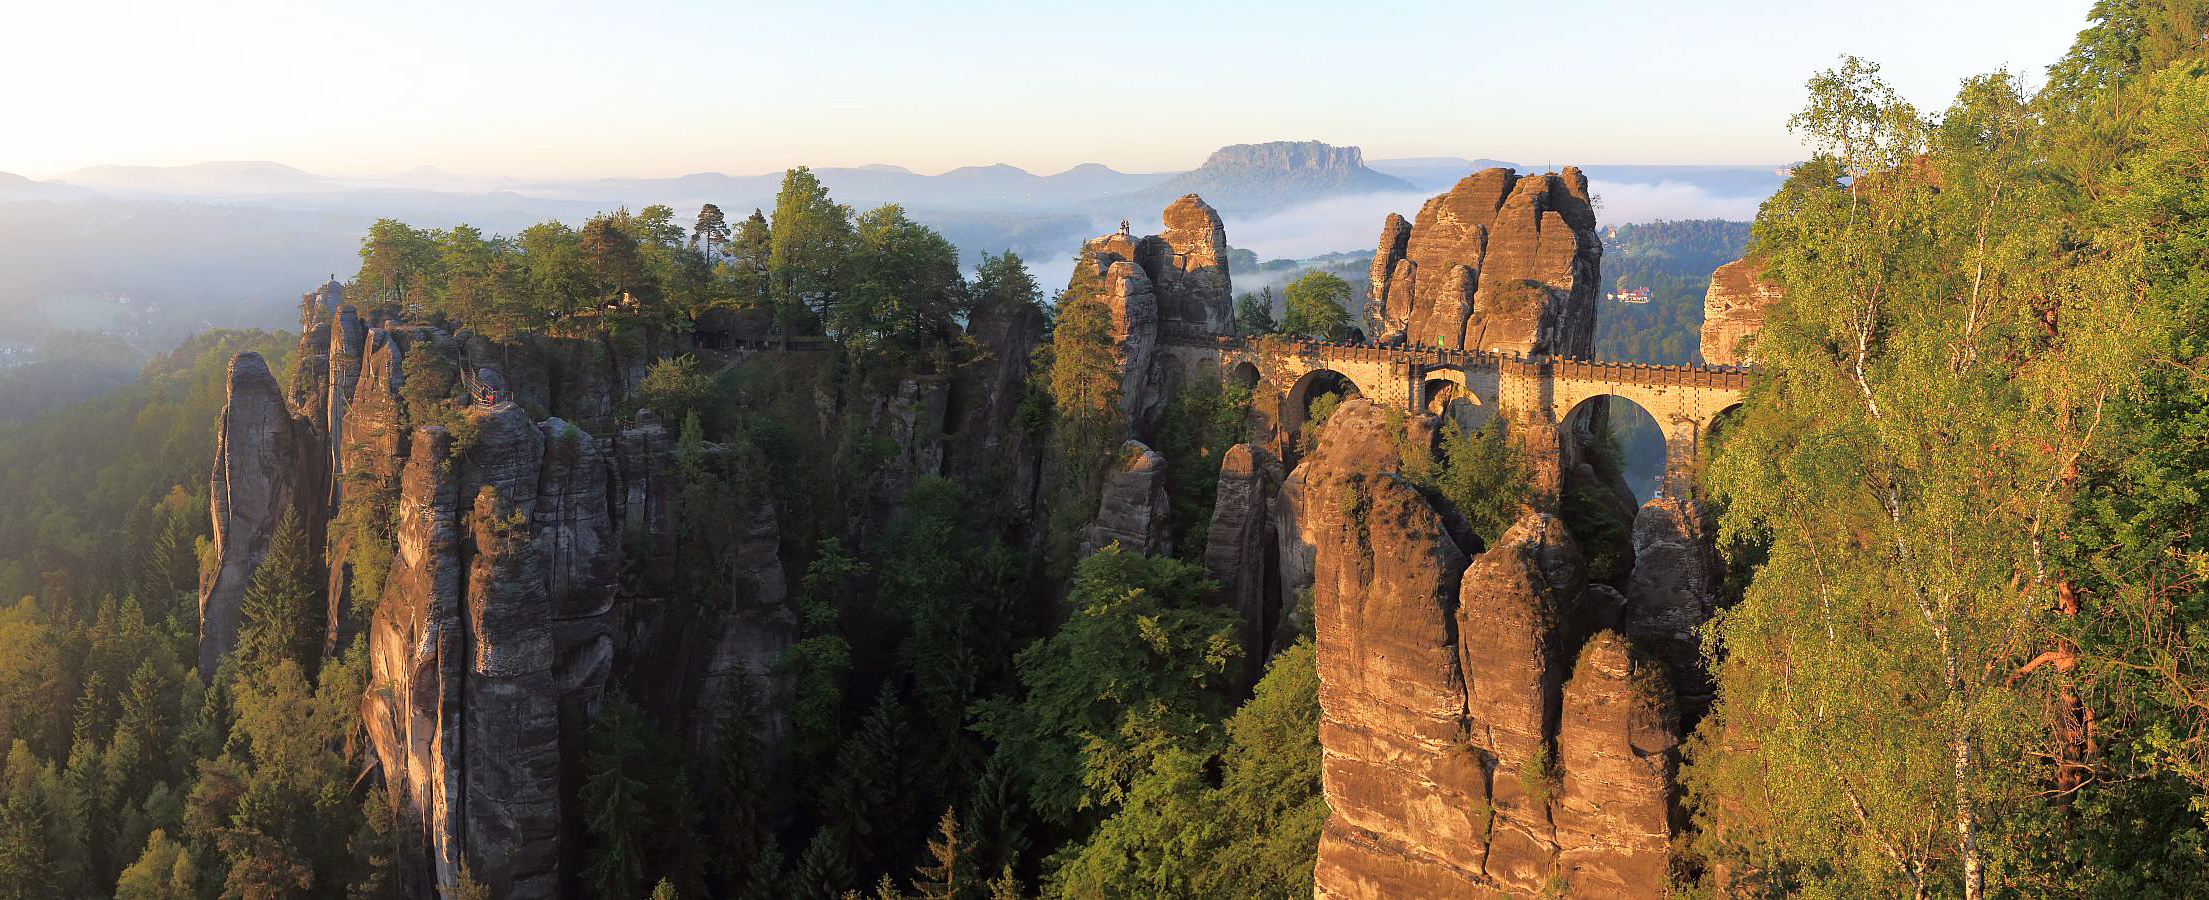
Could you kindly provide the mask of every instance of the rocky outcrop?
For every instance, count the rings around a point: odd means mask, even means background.
[[[1702,659],[1700,629],[1717,610],[1723,578],[1712,531],[1699,504],[1689,499],[1669,496],[1654,498],[1639,509],[1632,530],[1635,565],[1625,593],[1627,602],[1621,624],[1624,634],[1660,662],[1677,694],[1676,705],[1685,724],[1690,729],[1710,706],[1714,689]]]
[[[464,844],[463,709],[469,642],[462,611],[465,576],[462,541],[465,528],[458,500],[458,476],[449,465],[453,437],[441,427],[426,427],[413,436],[417,449],[404,468],[398,506],[397,547],[385,594],[372,619],[369,635],[370,689],[363,697],[363,721],[372,748],[377,755],[384,780],[420,827],[431,870],[403,870],[407,895],[420,897],[457,882]]]
[[[1228,245],[1221,217],[1195,193],[1180,197],[1163,210],[1163,232],[1154,238],[1146,238],[1138,247],[1139,261],[1158,288],[1162,321],[1170,327],[1183,326],[1204,334],[1232,334],[1233,301],[1227,257]]]
[[[1753,256],[1722,265],[1712,274],[1706,297],[1700,343],[1704,362],[1716,366],[1747,366],[1753,363],[1752,339],[1763,326],[1767,310],[1782,298],[1780,288],[1763,277],[1763,261]]]
[[[1455,640],[1458,584],[1467,560],[1436,512],[1416,489],[1390,471],[1365,471],[1367,463],[1388,446],[1385,417],[1369,402],[1352,399],[1336,410],[1314,453],[1293,473],[1301,537],[1313,543],[1313,607],[1321,688],[1324,792],[1331,812],[1322,832],[1316,866],[1319,897],[1449,896],[1469,893],[1482,884],[1490,796],[1482,760],[1465,743],[1465,687]]]
[[[210,480],[212,530],[211,565],[203,574],[200,598],[199,673],[207,680],[237,642],[242,601],[254,573],[268,551],[278,526],[288,518],[306,532],[307,546],[319,552],[322,545],[325,501],[323,440],[310,419],[295,415],[262,356],[248,352],[233,358],[228,371],[226,403],[218,424],[215,458]]]
[[[1323,829],[1315,871],[1315,895],[1324,898],[1527,895],[1565,888],[1574,896],[1654,897],[1662,893],[1675,814],[1672,778],[1680,725],[1662,663],[1609,630],[1629,604],[1608,585],[1591,585],[1581,553],[1562,519],[1530,510],[1481,554],[1467,560],[1449,516],[1398,475],[1400,449],[1419,442],[1390,440],[1391,417],[1364,400],[1350,400],[1333,413],[1315,451],[1290,475],[1282,493],[1284,557],[1299,543],[1309,546],[1321,683],[1323,775],[1330,816]]]
[[[1122,449],[1118,461],[1106,477],[1096,517],[1089,527],[1082,549],[1083,556],[1116,543],[1127,551],[1159,556],[1171,555],[1172,547],[1166,486],[1166,462],[1160,454],[1137,441],[1127,441]]]
[[[1278,587],[1267,582],[1277,572],[1269,553],[1273,546],[1268,510],[1266,477],[1259,452],[1247,443],[1234,445],[1223,454],[1206,541],[1204,563],[1207,576],[1218,584],[1221,604],[1238,612],[1238,636],[1245,660],[1244,684],[1253,683],[1269,654],[1273,624],[1279,620]]]
[[[1109,311],[1114,353],[1121,372],[1120,402],[1132,438],[1150,440],[1169,400],[1158,346],[1167,335],[1203,337],[1232,334],[1232,296],[1224,228],[1217,213],[1194,193],[1173,202],[1164,212],[1165,234],[1136,238],[1127,230],[1086,241],[1068,286],[1070,294],[1091,294],[1101,299]]]
[[[1077,279],[1090,278],[1109,315],[1113,354],[1120,373],[1118,403],[1130,435],[1140,437],[1152,433],[1163,414],[1166,402],[1157,360],[1161,338],[1158,301],[1150,278],[1136,263],[1117,257],[1120,250],[1134,253],[1133,245],[1122,236],[1108,241],[1103,252],[1086,248],[1073,276]]]
[[[1372,269],[1368,327],[1388,340],[1515,353],[1584,357],[1592,354],[1601,250],[1584,175],[1568,166],[1559,174],[1520,176],[1510,169],[1486,169],[1462,180],[1448,192],[1430,199],[1410,224],[1394,214],[1384,224]]]
[[[1564,690],[1562,719],[1557,734],[1560,777],[1552,813],[1558,850],[1555,865],[1570,897],[1648,897],[1661,895],[1670,875],[1670,844],[1680,822],[1673,796],[1681,728],[1661,665],[1614,633],[1604,631],[1586,642]]]
[[[968,317],[967,333],[981,353],[954,383],[952,433],[943,463],[946,471],[959,480],[970,498],[988,498],[994,505],[987,520],[996,529],[1034,519],[1042,472],[1040,431],[1017,420],[1033,367],[1033,351],[1047,331],[1042,307],[1024,297],[981,297]]]
[[[1579,551],[1560,520],[1542,513],[1525,515],[1469,566],[1459,596],[1457,630],[1466,677],[1469,740],[1492,768],[1494,821],[1490,834],[1486,873],[1495,883],[1520,891],[1539,891],[1548,879],[1556,847],[1544,785],[1549,779],[1561,692],[1575,646],[1572,625],[1587,581]]]

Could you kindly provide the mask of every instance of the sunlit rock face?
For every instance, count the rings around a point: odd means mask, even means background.
[[[257,353],[239,353],[230,364],[226,388],[227,401],[218,423],[215,459],[210,477],[211,565],[204,570],[199,603],[201,615],[198,668],[203,679],[212,677],[222,658],[237,645],[243,596],[287,514],[306,532],[307,546],[318,552],[322,543],[325,497],[324,442],[310,418],[295,414],[265,360]]]
[[[1368,327],[1384,341],[1583,358],[1592,354],[1599,285],[1600,243],[1584,174],[1568,166],[1559,174],[1520,176],[1510,169],[1492,168],[1468,176],[1447,192],[1429,200],[1410,223],[1393,214],[1384,222],[1371,271]]]
[[[1746,366],[1753,364],[1753,345],[1755,336],[1762,327],[1768,310],[1782,298],[1779,287],[1764,278],[1763,261],[1749,257],[1720,266],[1712,275],[1706,298],[1700,344],[1703,358],[1709,365]]]
[[[1529,509],[1486,550],[1468,558],[1446,512],[1399,474],[1401,453],[1419,442],[1392,440],[1388,429],[1407,425],[1366,400],[1349,400],[1330,417],[1316,448],[1286,479],[1277,513],[1285,574],[1293,579],[1293,554],[1307,553],[1321,684],[1323,778],[1329,810],[1315,865],[1316,896],[1327,898],[1530,895],[1564,888],[1572,896],[1656,897],[1662,893],[1676,821],[1672,784],[1681,725],[1665,662],[1613,630],[1631,604],[1609,585],[1591,584],[1578,546],[1561,518]],[[1684,583],[1652,572],[1650,592]],[[1649,513],[1652,539],[1663,530],[1661,511]],[[1659,551],[1651,566],[1676,564]]]
[[[1195,193],[1178,198],[1163,211],[1164,233],[1138,237],[1125,230],[1086,241],[1069,283],[1069,291],[1094,293],[1110,310],[1115,357],[1121,368],[1120,401],[1130,435],[1141,441],[1151,439],[1170,398],[1158,359],[1160,342],[1169,336],[1204,337],[1232,334],[1233,296],[1227,261],[1228,241],[1219,215]]]

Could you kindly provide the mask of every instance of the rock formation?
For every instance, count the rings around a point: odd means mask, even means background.
[[[1628,603],[1606,585],[1591,585],[1577,545],[1562,519],[1529,510],[1484,552],[1468,560],[1444,512],[1397,474],[1399,445],[1386,435],[1392,419],[1368,401],[1350,400],[1335,411],[1311,455],[1290,475],[1282,493],[1284,571],[1298,544],[1309,552],[1321,682],[1323,777],[1329,809],[1315,870],[1316,895],[1323,898],[1526,895],[1565,888],[1573,896],[1655,897],[1662,891],[1675,824],[1672,778],[1680,725],[1663,663],[1609,630]]]
[[[1130,440],[1124,444],[1116,464],[1106,476],[1096,517],[1089,527],[1082,549],[1083,556],[1117,542],[1126,551],[1160,556],[1171,555],[1172,544],[1168,518],[1170,513],[1166,490],[1166,462],[1160,454],[1139,442]]]
[[[1559,851],[1555,862],[1570,897],[1644,897],[1661,895],[1670,874],[1670,843],[1680,824],[1673,793],[1681,728],[1661,666],[1614,633],[1604,631],[1585,643],[1563,695],[1563,713],[1557,735],[1561,775],[1552,814]]]
[[[1106,200],[1116,208],[1161,203],[1188,193],[1201,193],[1227,214],[1242,217],[1266,214],[1331,196],[1414,191],[1412,183],[1366,166],[1361,149],[1354,146],[1333,146],[1318,141],[1276,142],[1230,145],[1214,151],[1200,167],[1143,189]]]
[[[1713,272],[1706,297],[1700,344],[1704,362],[1716,366],[1749,366],[1754,359],[1749,345],[1764,323],[1766,311],[1782,297],[1778,286],[1763,278],[1763,261],[1752,256],[1723,265]]]
[[[1429,200],[1410,224],[1393,214],[1384,223],[1371,273],[1368,326],[1385,341],[1584,358],[1592,353],[1601,250],[1584,175],[1570,166],[1560,173],[1520,177],[1510,169],[1487,169],[1467,177],[1447,192]]]
[[[1627,600],[1620,630],[1663,665],[1677,694],[1677,709],[1689,729],[1709,707],[1714,689],[1702,661],[1700,629],[1717,610],[1723,576],[1715,548],[1714,536],[1699,504],[1689,499],[1668,496],[1655,498],[1642,506],[1635,517],[1632,533],[1635,565],[1625,593]]]
[[[1464,743],[1465,693],[1452,623],[1466,557],[1420,492],[1390,471],[1364,472],[1362,463],[1386,452],[1385,419],[1371,403],[1353,399],[1336,410],[1315,451],[1290,477],[1299,495],[1297,524],[1312,543],[1314,610],[1321,688],[1324,791],[1331,813],[1322,833],[1317,862],[1317,897],[1462,896],[1483,885],[1489,785],[1481,761]]]
[[[1093,292],[1109,308],[1115,357],[1121,369],[1120,402],[1131,436],[1141,441],[1151,438],[1168,399],[1158,351],[1160,342],[1168,335],[1207,337],[1232,333],[1232,294],[1227,262],[1227,240],[1218,214],[1192,193],[1173,202],[1164,212],[1165,233],[1137,238],[1125,230],[1086,241],[1069,284],[1069,291]]]
[[[288,518],[307,533],[307,547],[321,549],[324,517],[323,442],[310,420],[294,415],[278,383],[259,353],[240,353],[229,365],[226,404],[219,420],[214,464],[210,479],[212,529],[212,563],[203,576],[200,597],[199,671],[203,679],[211,678],[222,657],[237,645],[242,599],[254,573],[268,551],[278,526]]]
[[[1269,552],[1273,546],[1268,509],[1266,476],[1259,452],[1246,442],[1229,448],[1223,455],[1205,547],[1205,574],[1219,584],[1220,603],[1237,611],[1240,623],[1238,635],[1245,662],[1244,683],[1252,683],[1261,671],[1272,641],[1272,627],[1279,617],[1277,584],[1267,584],[1276,571]]]

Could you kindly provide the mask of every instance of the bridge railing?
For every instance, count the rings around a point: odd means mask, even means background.
[[[1481,350],[1461,350],[1428,346],[1381,346],[1370,343],[1315,341],[1280,341],[1291,353],[1335,360],[1430,364],[1436,367],[1498,367],[1514,374],[1559,377],[1577,380],[1659,386],[1744,390],[1753,372],[1747,368],[1693,365],[1667,365],[1536,356]],[[1256,352],[1272,342],[1235,336],[1201,335],[1180,331],[1166,335],[1171,342],[1214,347],[1225,352]]]

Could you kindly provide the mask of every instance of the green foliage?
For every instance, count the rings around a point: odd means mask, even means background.
[[[1345,398],[1342,393],[1328,390],[1311,399],[1305,421],[1299,430],[1299,442],[1301,451],[1306,454],[1313,452],[1318,446],[1320,436],[1326,423]]]
[[[1707,290],[1712,273],[1719,266],[1742,257],[1749,237],[1749,223],[1707,219],[1624,224],[1606,231],[1602,270],[1609,289],[1648,288],[1651,300],[1645,304],[1602,302],[1596,324],[1595,356],[1600,359],[1675,365],[1700,363],[1700,333]]]
[[[806,167],[801,166],[787,171],[777,198],[773,215],[768,268],[772,297],[786,333],[806,312],[825,321],[838,296],[855,236],[850,208],[832,202],[826,189]]]
[[[1176,557],[1195,562],[1203,559],[1216,492],[1219,468],[1224,455],[1231,446],[1249,440],[1248,416],[1252,400],[1251,388],[1223,385],[1209,374],[1173,393],[1158,430],[1157,451],[1174,463],[1167,468],[1168,494],[1171,505],[1169,521]]]
[[[1227,742],[1217,755],[1177,748],[1159,755],[1130,789],[1126,803],[1054,874],[1050,892],[1063,896],[1218,897],[1303,897],[1311,893],[1315,851],[1327,810],[1321,791],[1318,688],[1314,646],[1306,639],[1275,657],[1251,698],[1226,722]],[[1220,774],[1215,786],[1209,773],[1215,765]]]
[[[838,604],[850,595],[853,580],[870,568],[845,553],[841,540],[828,537],[817,548],[817,557],[804,574],[800,595],[799,640],[785,650],[777,667],[792,679],[793,695],[787,716],[789,757],[799,769],[801,785],[820,775],[815,769],[834,754],[844,698],[844,680],[852,664],[852,650],[840,627]]]
[[[905,751],[918,770],[932,775],[921,787],[927,808],[955,801],[976,782],[990,754],[980,737],[965,727],[975,702],[1008,689],[1013,684],[1012,653],[1036,635],[1026,591],[1028,559],[995,539],[976,539],[981,528],[968,497],[951,480],[932,476],[917,480],[904,499],[905,518],[893,536],[883,570],[882,607],[903,627],[895,657],[909,681],[921,715],[908,725],[917,739]]]
[[[1275,302],[1270,285],[1259,292],[1245,292],[1237,298],[1234,317],[1236,334],[1248,337],[1254,337],[1276,333],[1280,328],[1273,314]]]
[[[652,409],[663,421],[680,424],[699,412],[707,405],[712,393],[712,376],[701,370],[696,355],[687,354],[658,360],[651,363],[630,400],[635,409]]]
[[[829,313],[830,333],[838,336],[863,364],[910,366],[926,362],[922,356],[958,330],[957,320],[966,314],[968,292],[959,267],[957,250],[937,232],[909,220],[902,208],[891,203],[866,212],[854,224],[856,236],[848,261],[847,283]],[[948,359],[923,368],[938,371],[948,369]],[[996,271],[991,278],[1001,280],[1005,273]]]
[[[1024,698],[994,698],[982,705],[975,727],[1023,765],[1034,809],[1048,821],[1070,825],[1086,810],[1108,810],[1126,799],[1130,786],[1160,754],[1176,749],[1210,753],[1221,739],[1217,723],[1226,713],[1227,680],[1237,655],[1234,614],[1199,602],[1212,588],[1198,567],[1170,559],[1146,557],[1111,546],[1079,563],[1068,602],[1076,611],[1057,633],[1020,651],[1015,660]]]
[[[585,757],[580,816],[590,838],[583,878],[595,896],[635,897],[653,880],[697,881],[696,860],[691,851],[695,840],[687,772],[677,743],[654,728],[646,716],[617,689],[604,700],[592,727]]]
[[[319,568],[296,512],[287,511],[274,530],[269,548],[241,599],[240,622],[235,657],[237,671],[251,677],[273,669],[281,662],[289,661],[310,672],[320,657],[327,621]]]
[[[1546,807],[1561,787],[1561,774],[1558,769],[1554,754],[1549,745],[1544,743],[1518,765],[1515,774],[1518,786],[1530,805],[1537,809]]]
[[[1430,455],[1424,447],[1412,447],[1405,438],[1403,414],[1392,410],[1390,434],[1397,440],[1403,475],[1429,495],[1443,500],[1462,517],[1484,544],[1491,545],[1518,519],[1531,493],[1530,476],[1517,445],[1508,434],[1508,424],[1500,415],[1469,435],[1454,417],[1444,417],[1437,453]]]
[[[114,895],[118,900],[195,900],[198,896],[198,875],[192,859],[182,846],[171,840],[164,830],[155,829],[149,837],[143,852],[136,861],[123,870],[116,884]]]
[[[1354,295],[1349,284],[1340,277],[1324,271],[1314,271],[1299,277],[1285,287],[1286,311],[1279,328],[1280,333],[1308,340],[1341,341],[1347,334],[1351,320],[1348,306]]]
[[[1062,578],[1072,569],[1077,531],[1095,514],[1104,478],[1126,438],[1126,419],[1120,407],[1121,371],[1115,354],[1111,313],[1094,282],[1078,273],[1058,299],[1050,341],[1037,349],[1034,370],[1051,409],[1050,451],[1056,465],[1046,467],[1057,475],[1051,490],[1047,553],[1051,571]]]
[[[1684,780],[1703,826],[1696,850],[1753,891],[1840,894],[2190,895],[2202,891],[2204,821],[2168,813],[2203,796],[2199,743],[2170,736],[2199,733],[2202,593],[2198,546],[2202,349],[2209,316],[2199,263],[2209,211],[2199,176],[2209,98],[2201,41],[2209,7],[2197,2],[2098,3],[2093,24],[2037,97],[2006,72],[1968,80],[1939,117],[1923,116],[1879,80],[1877,67],[1854,59],[1811,80],[1811,100],[1793,123],[1819,150],[1762,209],[1753,248],[1786,293],[1758,339],[1758,366],[1781,376],[1761,383],[1709,468],[1727,542],[1762,547],[1766,562],[1711,632],[1719,701],[1691,744]]]
[[[258,351],[275,373],[288,370],[294,337],[266,332],[214,330],[193,337],[174,350],[147,363],[135,383],[88,402],[31,419],[0,422],[0,507],[10,511],[0,518],[0,598],[11,600],[36,593],[52,612],[82,608],[86,617],[98,596],[129,593],[146,570],[139,555],[161,537],[155,530],[172,531],[163,570],[177,593],[197,590],[197,565],[192,543],[208,533],[206,478],[212,463],[215,425],[224,403],[228,363],[237,352]],[[146,594],[142,601],[171,600],[182,614],[182,597]],[[166,500],[182,484],[183,498]],[[164,603],[155,615],[166,615],[172,607]]]

